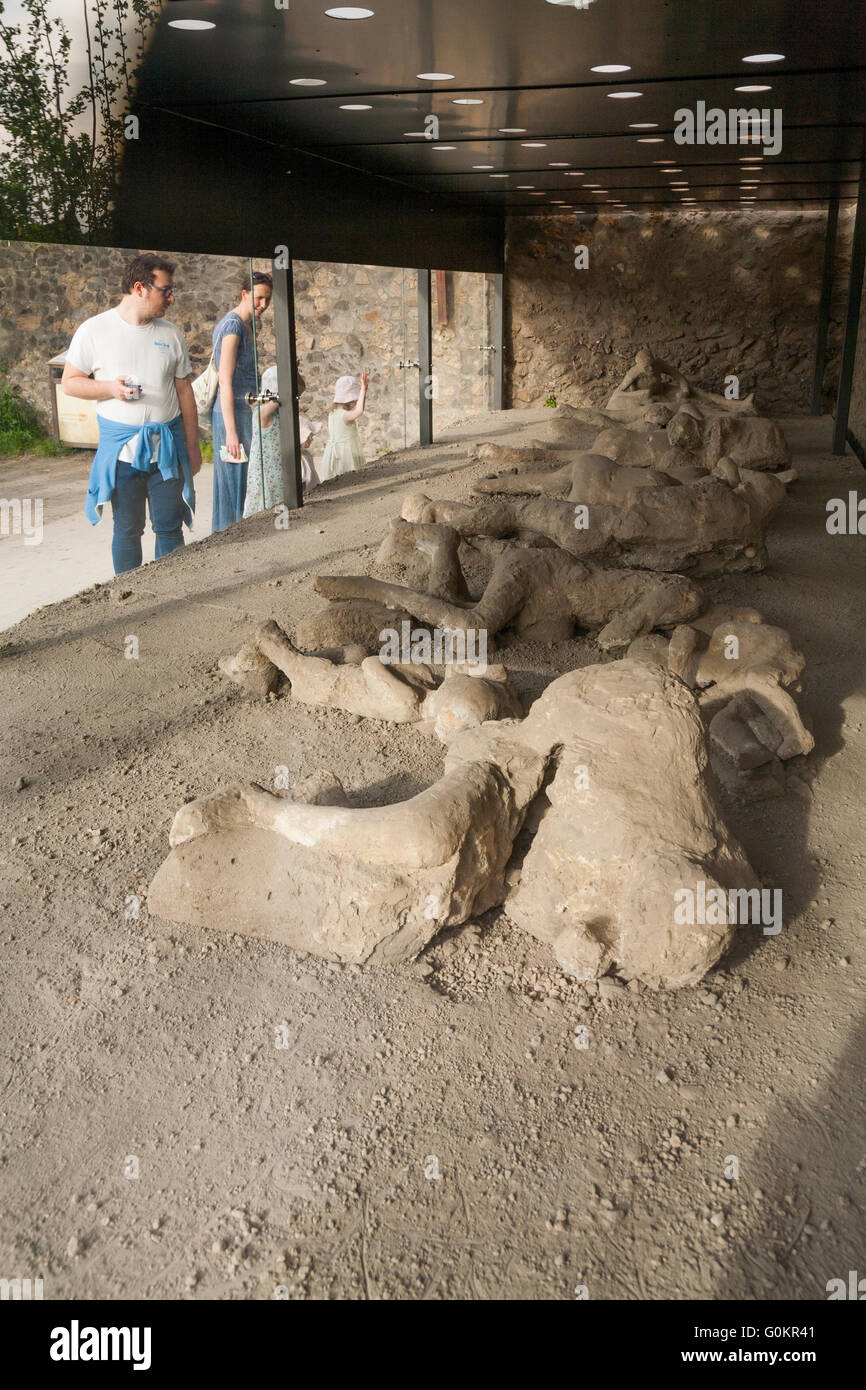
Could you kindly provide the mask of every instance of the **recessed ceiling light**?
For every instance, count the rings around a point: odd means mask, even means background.
[[[581,171],[577,171],[569,170],[566,175],[568,177],[585,177],[584,173]]]
[[[454,74],[430,72],[416,75],[419,80],[438,81],[453,80]]]
[[[521,191],[529,191],[534,189],[534,185],[520,185],[516,187]]]
[[[666,174],[677,173],[681,173],[683,169],[676,167],[665,167],[661,169],[662,173]]]
[[[610,92],[605,95],[612,99],[631,99],[641,97],[644,93],[635,91],[628,91],[624,92]]]
[[[499,128],[498,133],[513,134],[526,133],[526,128]]]
[[[472,105],[479,105],[484,104],[483,99],[477,98],[461,98],[457,99],[453,99],[451,104]]]
[[[652,160],[653,164],[660,165],[669,165],[669,157],[662,159]]]
[[[585,187],[590,189],[594,189],[599,187],[599,185],[592,183],[594,184],[589,184],[585,185]]]
[[[494,173],[489,176],[492,178],[497,178],[497,179],[510,177],[508,174],[500,173]]]
[[[592,190],[594,194],[598,195],[602,194],[606,194],[609,190],[602,188],[596,188]]]
[[[414,132],[404,132],[404,137],[417,138],[427,138],[427,131],[416,131]]]
[[[210,29],[216,27],[214,23],[209,21],[193,19],[181,20],[169,21],[169,26],[177,29],[191,31],[200,31]]]
[[[606,65],[598,65],[591,67],[591,71],[598,73],[605,73],[609,74],[625,72],[631,70],[630,65],[614,64],[608,64]]]
[[[641,129],[658,128],[658,123],[652,122],[644,122],[640,123],[630,123],[629,128],[634,129]]]
[[[521,147],[530,148],[542,148],[546,147],[546,142],[521,142]]]
[[[549,162],[549,167],[558,168],[569,168],[569,162]]]
[[[325,80],[312,78],[298,78],[290,80],[290,85],[308,86],[310,87],[323,85],[327,85]]]
[[[326,15],[333,18],[343,20],[359,20],[368,18],[374,16],[374,11],[365,8],[355,7],[338,7],[325,10]]]
[[[566,205],[565,200],[551,200],[552,205]]]
[[[488,170],[493,169],[494,166],[485,164],[481,165],[471,166],[475,170]]]
[[[456,146],[452,145],[434,145],[431,147],[435,150],[452,150],[456,149]]]
[[[751,63],[769,63],[784,60],[785,55],[776,53],[764,53],[745,56],[741,61]]]
[[[532,194],[532,196],[545,196],[543,191],[537,191]]]
[[[371,105],[365,104],[342,104],[339,109],[350,111],[361,111],[373,109]]]
[[[772,90],[771,85],[751,84],[736,87],[735,91],[739,92],[750,93],[766,92]]]
[[[638,137],[637,143],[663,143],[663,137]]]

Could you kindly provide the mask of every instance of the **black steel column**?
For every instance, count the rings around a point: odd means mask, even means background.
[[[498,273],[494,278],[493,353],[493,390],[492,409],[501,411],[504,407],[504,276]]]
[[[292,261],[288,258],[288,266],[283,266],[281,257],[281,265],[273,264],[273,299],[278,385],[281,402],[279,417],[283,494],[286,506],[293,509],[303,506],[303,495],[298,410],[298,373],[296,347]]]
[[[861,171],[853,236],[848,297],[842,355],[835,416],[832,451],[834,455],[843,455],[845,450],[858,331],[864,272],[866,264],[866,166]]]
[[[811,413],[816,416],[822,414],[822,392],[826,358],[827,339],[831,305],[838,213],[838,198],[833,198],[828,202],[821,290],[818,318],[818,326],[812,396]]]
[[[419,429],[421,445],[431,445],[433,437],[433,418],[432,337],[431,270],[418,270],[418,280],[419,382]]]

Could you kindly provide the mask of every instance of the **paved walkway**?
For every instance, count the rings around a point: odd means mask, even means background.
[[[72,596],[94,584],[114,577],[110,551],[112,528],[110,507],[104,509],[102,523],[94,528],[84,515],[83,506],[92,457],[92,452],[83,450],[59,457],[24,456],[0,462],[0,499],[30,499],[33,505],[42,498],[42,540],[39,544],[28,543],[24,534],[7,534],[14,524],[0,513],[0,630],[7,628],[41,607]],[[194,543],[211,534],[212,466],[206,462],[196,480],[197,508],[194,531],[184,533],[187,543]],[[144,538],[144,557],[152,557],[153,533],[147,528]],[[24,530],[28,530],[26,509]]]

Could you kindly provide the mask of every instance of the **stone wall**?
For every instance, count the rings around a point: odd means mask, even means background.
[[[506,346],[511,405],[540,405],[549,394],[575,405],[602,405],[643,345],[654,348],[704,388],[722,392],[726,375],[738,375],[741,397],[755,389],[759,408],[770,413],[806,413],[810,405],[826,219],[825,210],[683,211],[509,218],[507,227]],[[825,403],[831,407],[838,373],[853,211],[847,203],[840,210],[825,390]],[[575,247],[588,247],[589,269],[575,268]]]
[[[418,369],[399,369],[399,360],[418,360],[417,271],[317,262],[294,263],[298,359],[308,389],[300,404],[305,414],[326,424],[338,376],[370,371],[368,412],[359,425],[367,460],[418,441]],[[35,406],[47,425],[51,417],[47,361],[66,348],[78,323],[117,302],[122,269],[133,250],[0,241],[0,366],[6,370],[2,380]],[[439,326],[435,275],[433,317],[433,370],[440,398],[434,400],[434,427],[441,430],[486,406],[489,388],[478,364],[488,358],[477,346],[485,340],[483,275],[447,273],[447,324]],[[185,334],[196,373],[204,369],[210,356],[212,327],[239,298],[239,287],[248,265],[243,259],[166,252],[176,263],[177,298],[168,315]],[[273,315],[268,311],[258,325],[260,371],[275,362]],[[254,269],[268,270],[267,261],[253,261]],[[325,441],[321,433],[313,452],[320,453]]]
[[[647,344],[659,350],[703,386],[722,391],[726,375],[737,374],[742,396],[756,388],[759,407],[771,413],[805,412],[809,408],[825,222],[825,212],[797,210],[686,211],[509,219],[506,283],[507,398],[514,405],[540,404],[549,394],[574,404],[601,404],[630,365],[636,349]],[[369,412],[359,426],[367,459],[418,441],[418,370],[398,368],[399,360],[417,360],[417,273],[413,270],[315,262],[295,262],[295,291],[299,358],[308,389],[301,403],[305,414],[325,423],[338,375],[370,370]],[[7,366],[6,381],[50,420],[47,360],[65,348],[78,323],[116,301],[127,249],[46,245],[0,241],[0,367]],[[440,431],[489,406],[493,354],[488,352],[492,314],[491,277],[448,272],[445,323],[439,324],[437,280],[433,277],[434,430]],[[243,259],[176,254],[178,298],[169,315],[185,332],[196,372],[207,364],[212,326],[237,300]],[[838,370],[853,215],[845,204],[840,215],[825,393],[830,408]],[[269,312],[260,325],[261,369],[274,362],[273,316]],[[589,269],[574,268],[574,247],[583,244],[589,250]],[[856,409],[866,416],[865,387],[856,398]]]

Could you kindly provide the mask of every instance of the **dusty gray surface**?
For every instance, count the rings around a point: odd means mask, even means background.
[[[858,462],[830,458],[828,422],[801,420],[785,426],[803,476],[770,531],[771,569],[705,585],[711,598],[752,605],[789,630],[808,661],[803,707],[815,724],[816,752],[790,764],[785,795],[752,805],[725,802],[730,823],[766,885],[784,889],[785,929],[774,939],[746,927],[732,955],[696,989],[670,995],[567,982],[546,950],[496,912],[431,947],[414,966],[383,970],[338,969],[269,944],[171,926],[131,910],[167,851],[170,820],[183,800],[240,779],[272,785],[279,765],[294,779],[331,767],[357,805],[409,797],[439,774],[443,748],[412,726],[385,725],[292,702],[252,703],[214,671],[257,621],[271,616],[290,627],[315,606],[312,572],[364,572],[410,480],[437,497],[459,497],[479,471],[457,442],[395,457],[339,487],[332,484],[283,532],[261,517],[123,579],[121,601],[102,588],[39,612],[6,634],[0,665],[5,718],[0,812],[5,868],[0,896],[4,1009],[0,1158],[0,1273],[45,1277],[45,1298],[271,1298],[279,1285],[293,1298],[571,1299],[581,1283],[593,1298],[824,1298],[826,1281],[862,1267],[866,1142],[862,1078],[864,686],[864,537],[827,537],[824,501],[866,484]],[[560,671],[603,658],[589,640],[502,647],[519,689],[532,698]],[[541,410],[479,420],[462,434],[501,439]],[[139,660],[124,659],[126,636],[139,637]],[[727,1156],[739,1159],[739,1180],[725,1180]],[[127,1155],[138,1158],[139,1178],[124,1177]],[[578,1027],[588,1027],[588,1048],[574,1046]]]

